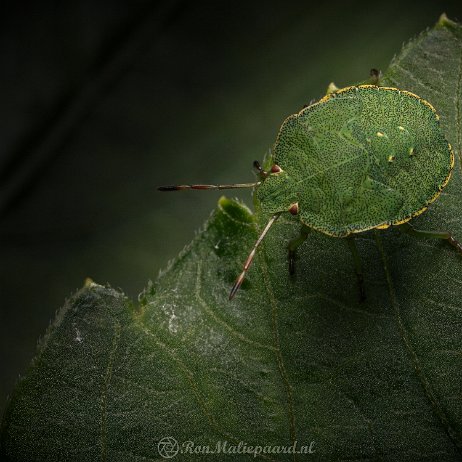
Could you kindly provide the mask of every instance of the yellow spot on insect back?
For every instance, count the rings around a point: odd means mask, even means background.
[[[390,163],[394,161],[395,160],[395,156],[393,155],[389,155],[388,158],[388,162],[390,162]]]
[[[413,156],[414,154],[414,147],[410,147],[408,151],[409,156]]]
[[[398,126],[398,129],[401,131],[405,131],[405,128],[401,126]]]
[[[385,136],[384,133],[380,132],[377,132],[376,135],[378,137],[384,137]]]

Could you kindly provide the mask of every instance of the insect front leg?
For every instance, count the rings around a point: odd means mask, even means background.
[[[458,253],[462,255],[462,244],[457,241],[453,237],[449,232],[441,231],[432,231],[420,230],[416,229],[408,223],[404,223],[406,224],[399,225],[398,228],[401,232],[420,238],[428,239],[429,238],[446,240],[451,246],[455,248]]]
[[[357,278],[359,290],[359,301],[362,302],[364,301],[366,297],[365,295],[364,280],[360,255],[357,247],[356,242],[354,237],[349,236],[345,239],[351,252],[353,257],[355,267],[355,271]]]
[[[289,266],[289,272],[292,276],[295,272],[295,263],[296,251],[299,246],[306,240],[311,230],[308,226],[302,225],[299,236],[295,238],[290,241],[288,246]]]
[[[380,80],[382,76],[382,72],[379,70],[374,68],[370,70],[370,80],[373,85],[378,85],[380,84]]]

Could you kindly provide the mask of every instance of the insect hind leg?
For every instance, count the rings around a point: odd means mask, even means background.
[[[288,248],[289,270],[290,275],[293,275],[295,272],[295,265],[296,251],[300,245],[304,243],[308,236],[311,230],[308,226],[302,225],[299,236],[293,239],[289,243]]]
[[[361,260],[359,252],[356,243],[355,238],[351,236],[346,238],[346,241],[353,257],[355,267],[355,271],[357,279],[359,291],[359,299],[360,303],[364,302],[366,298],[364,283],[364,279]]]
[[[401,232],[414,236],[418,238],[431,239],[440,239],[445,240],[462,256],[462,244],[455,239],[449,232],[443,231],[431,231],[421,230],[415,229],[410,223],[404,223],[406,224],[399,225],[398,228]]]

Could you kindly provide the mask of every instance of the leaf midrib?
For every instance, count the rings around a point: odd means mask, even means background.
[[[274,342],[276,348],[275,352],[278,368],[287,396],[287,411],[289,423],[289,433],[292,446],[297,443],[294,405],[293,394],[292,392],[293,388],[291,384],[284,364],[284,360],[281,349],[279,332],[278,317],[278,305],[277,300],[273,292],[269,274],[266,247],[263,245],[262,257],[260,259],[265,287],[269,297],[271,305],[272,325]],[[293,456],[293,460],[296,461],[296,455],[294,452]]]
[[[374,235],[375,242],[381,258],[390,297],[390,301],[395,314],[400,336],[406,349],[409,353],[412,364],[417,377],[423,388],[424,394],[429,401],[432,408],[443,428],[451,441],[457,449],[460,454],[462,454],[462,441],[457,437],[457,433],[451,424],[448,417],[439,403],[436,397],[432,387],[425,374],[422,368],[417,354],[412,345],[407,331],[401,316],[399,304],[397,300],[392,277],[388,264],[388,259],[379,232],[375,230]]]

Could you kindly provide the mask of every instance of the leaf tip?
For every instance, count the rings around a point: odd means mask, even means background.
[[[242,203],[235,200],[230,199],[222,195],[218,202],[218,206],[221,211],[232,219],[241,223],[246,224],[253,223],[254,219],[253,215],[249,208]]]
[[[443,12],[439,18],[439,19],[436,25],[438,27],[453,27],[457,25],[457,23],[449,19],[445,12]]]
[[[84,289],[88,289],[98,287],[102,287],[102,286],[94,282],[92,278],[88,277],[86,277],[84,281],[83,288]]]

